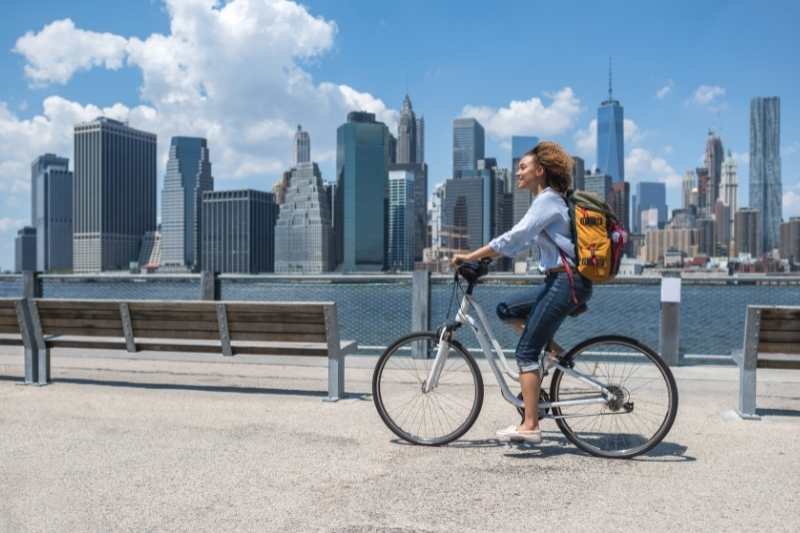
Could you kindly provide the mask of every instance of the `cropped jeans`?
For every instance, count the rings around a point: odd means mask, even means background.
[[[582,303],[588,302],[592,294],[592,282],[573,271],[575,294],[579,304],[573,303],[569,280],[566,272],[549,273],[541,285],[523,291],[506,301],[499,304],[496,311],[499,318],[503,320],[526,320],[526,324],[516,349],[515,356],[520,372],[532,372],[538,370],[540,353],[552,338],[564,319]]]

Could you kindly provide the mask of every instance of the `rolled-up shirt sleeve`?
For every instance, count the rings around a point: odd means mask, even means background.
[[[559,213],[555,205],[548,201],[533,203],[521,220],[508,231],[490,241],[489,245],[495,252],[508,257],[514,257],[530,246],[533,241],[548,225],[557,220]]]

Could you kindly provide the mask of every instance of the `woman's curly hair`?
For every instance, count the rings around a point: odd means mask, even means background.
[[[570,189],[572,180],[573,159],[560,144],[552,141],[541,141],[524,155],[532,155],[538,164],[544,169],[545,175],[546,185],[562,193],[566,193]]]

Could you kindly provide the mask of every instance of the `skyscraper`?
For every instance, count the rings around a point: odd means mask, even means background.
[[[73,232],[73,270],[77,273],[85,273],[127,269],[130,263],[138,259],[142,239],[145,233],[156,229],[156,135],[132,128],[116,120],[100,117],[93,121],[75,125],[74,132]]]
[[[33,271],[37,269],[36,260],[36,230],[34,227],[26,226],[19,230],[15,239],[15,272]]]
[[[760,249],[765,253],[778,246],[779,240],[779,228],[782,218],[782,189],[780,143],[780,97],[756,97],[751,100],[750,133],[749,206],[760,211],[763,242]]]
[[[429,216],[431,229],[431,248],[442,248],[443,246],[441,233],[442,229],[442,217],[443,203],[445,191],[445,183],[440,183],[434,187],[431,197],[429,212]]]
[[[585,177],[585,189],[587,192],[591,192],[598,195],[603,201],[608,202],[612,191],[612,178],[610,175],[603,173],[588,174],[588,172]]]
[[[172,137],[162,193],[161,218],[161,265],[164,269],[176,271],[199,268],[201,263],[200,231],[202,192],[213,190],[214,184],[206,139],[194,137]]]
[[[274,201],[274,194],[253,190],[227,190],[223,191],[204,191],[202,198],[202,270],[223,273],[257,273],[274,271],[274,231],[278,208]]]
[[[36,264],[35,269],[42,272],[71,270],[73,265],[72,243],[73,229],[72,211],[73,173],[68,170],[69,159],[55,156],[54,154],[45,154],[36,158],[31,166],[32,214],[32,225],[36,230],[36,243],[35,252]]]
[[[302,130],[301,125],[298,125],[294,138],[294,156],[295,164],[298,165],[302,163],[308,163],[311,161],[310,156],[310,137],[308,132]]]
[[[597,113],[597,165],[601,172],[610,175],[613,182],[625,181],[624,166],[624,109],[619,102],[613,98],[612,89],[611,66],[609,61],[609,86],[608,99],[602,102]]]
[[[573,156],[572,183],[571,188],[574,190],[585,190],[585,163],[583,159],[577,156]]]
[[[453,177],[457,178],[474,175],[475,170],[477,169],[477,161],[484,158],[485,150],[485,134],[483,126],[474,118],[461,118],[453,120]]]
[[[417,162],[425,162],[425,147],[424,143],[425,137],[425,125],[424,116],[420,116],[420,117],[416,119],[416,158]]]
[[[515,176],[518,169],[519,161],[525,153],[534,148],[539,142],[539,138],[535,136],[512,136],[511,141],[511,173]]]
[[[722,178],[720,188],[720,198],[724,205],[728,207],[728,212],[729,218],[728,222],[729,228],[727,232],[729,238],[733,238],[734,234],[734,220],[735,214],[738,209],[737,188],[737,164],[729,149],[727,156],[723,162],[722,167]]]
[[[410,169],[391,169],[389,173],[389,192],[388,265],[391,270],[413,270],[415,247],[415,211],[414,194],[415,172]]]
[[[800,217],[792,217],[786,222],[781,224],[781,244],[780,251],[781,257],[788,260],[794,265],[800,265]]]
[[[697,187],[696,178],[694,171],[690,169],[685,172],[682,183],[682,208],[687,210],[691,204],[692,206],[692,191]]]
[[[704,161],[705,166],[708,170],[708,182],[709,186],[707,192],[706,205],[709,209],[713,209],[716,202],[720,195],[720,184],[722,176],[722,164],[724,157],[723,146],[720,137],[711,130],[709,130],[705,148]]]
[[[618,182],[612,183],[611,192],[607,202],[621,224],[626,231],[630,232],[630,185],[627,181]]]
[[[734,238],[735,244],[736,254],[749,254],[753,257],[759,257],[763,252],[762,244],[764,241],[762,223],[763,218],[757,209],[748,208],[738,209],[735,215],[735,234]]]
[[[407,94],[403,101],[398,124],[397,149],[396,164],[412,164],[417,162],[417,120],[409,97]]]
[[[284,203],[280,207],[278,219],[275,228],[275,272],[284,273],[321,273],[333,270],[331,207],[322,179],[320,171],[316,163],[301,163],[290,171],[290,176]]]
[[[638,225],[641,218],[641,212],[651,208],[656,208],[658,211],[658,223],[659,227],[663,228],[667,221],[668,215],[668,211],[666,203],[666,188],[664,183],[660,182],[640,182],[635,186],[636,202],[636,209],[634,212],[634,221],[635,231],[638,231]]]
[[[385,124],[375,121],[375,114],[363,112],[350,112],[346,123],[337,128],[337,179],[334,212],[337,258],[343,271],[379,271],[385,267],[387,211],[388,197],[389,131]]]

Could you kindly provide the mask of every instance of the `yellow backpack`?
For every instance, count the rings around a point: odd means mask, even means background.
[[[570,191],[565,198],[568,206],[572,236],[575,246],[577,271],[583,276],[594,282],[601,283],[611,280],[617,275],[627,235],[611,208],[596,194],[584,191]]]

